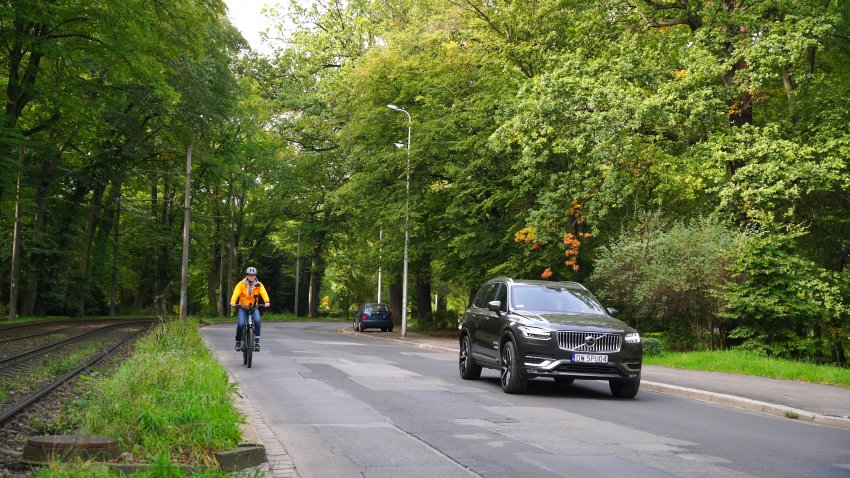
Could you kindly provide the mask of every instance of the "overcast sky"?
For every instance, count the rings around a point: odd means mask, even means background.
[[[260,52],[266,53],[270,52],[269,48],[262,45],[259,37],[260,32],[270,27],[270,22],[260,13],[262,8],[267,4],[274,5],[279,2],[276,0],[224,0],[228,7],[228,16],[233,24],[239,29],[243,36],[250,44],[252,48]]]

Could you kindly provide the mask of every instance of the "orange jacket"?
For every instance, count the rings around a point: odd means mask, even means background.
[[[230,302],[240,304],[244,306],[248,306],[254,303],[254,295],[260,295],[264,302],[265,303],[270,302],[269,297],[265,288],[259,281],[256,280],[249,295],[247,279],[242,279],[235,287]]]

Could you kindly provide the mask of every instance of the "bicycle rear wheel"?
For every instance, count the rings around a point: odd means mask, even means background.
[[[245,342],[245,351],[246,355],[245,360],[248,368],[251,368],[252,364],[252,357],[254,349],[254,344],[255,340],[254,335],[254,331],[253,327],[249,327],[246,335]]]

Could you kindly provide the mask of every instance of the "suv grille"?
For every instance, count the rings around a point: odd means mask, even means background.
[[[590,352],[611,353],[620,351],[621,345],[621,335],[578,332],[574,332],[558,331],[558,344],[561,349],[584,352]]]

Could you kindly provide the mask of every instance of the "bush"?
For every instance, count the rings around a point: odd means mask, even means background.
[[[706,335],[721,329],[718,316],[722,304],[714,290],[727,281],[730,250],[734,248],[740,235],[731,228],[710,219],[703,218],[687,223],[680,222],[670,223],[659,215],[644,214],[637,223],[637,227],[625,230],[608,245],[600,249],[590,281],[594,288],[605,301],[615,304],[622,313],[622,318],[641,330],[675,331],[677,342],[684,349],[707,349]]]
[[[457,311],[451,310],[440,310],[433,313],[432,316],[431,325],[434,330],[457,330],[460,318],[462,314]]]
[[[651,337],[642,337],[641,340],[642,341],[643,353],[646,356],[657,356],[662,354],[664,350],[664,344],[662,340],[657,338]]]
[[[735,260],[731,268],[734,280],[724,286],[723,293],[727,306],[723,314],[735,327],[729,335],[741,349],[765,355],[822,362],[831,360],[841,362],[844,350],[840,331],[850,313],[850,299],[846,285],[848,276],[837,272],[825,270],[813,261],[801,256],[794,241],[808,234],[798,229],[789,232],[751,233],[733,255]]]

